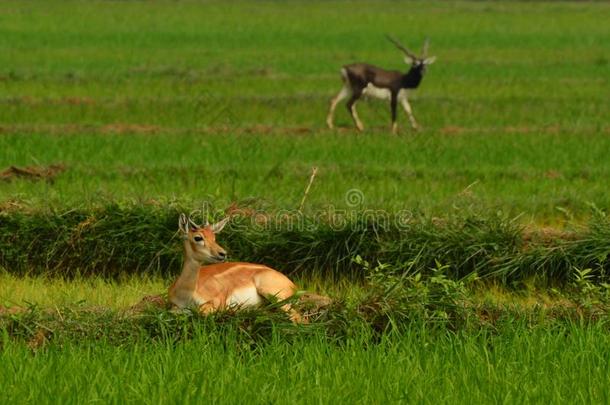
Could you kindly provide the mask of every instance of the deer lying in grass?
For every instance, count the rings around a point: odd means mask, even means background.
[[[423,44],[422,57],[417,56],[393,38],[386,36],[394,45],[404,53],[406,63],[411,66],[408,72],[389,71],[366,63],[357,63],[343,66],[341,70],[341,76],[344,84],[341,90],[331,101],[327,118],[327,125],[331,130],[334,126],[333,122],[335,108],[340,101],[348,97],[347,108],[358,130],[362,131],[364,127],[358,116],[355,104],[363,95],[381,99],[390,100],[392,124],[392,133],[397,133],[396,110],[399,101],[408,116],[413,129],[418,129],[418,125],[413,115],[407,96],[408,89],[416,89],[419,85],[425,72],[426,66],[432,64],[437,57],[427,57],[428,47],[428,40]]]
[[[169,300],[174,306],[181,308],[198,307],[202,313],[208,313],[221,309],[236,307],[240,308],[256,306],[262,303],[263,298],[271,298],[281,301],[292,297],[296,291],[296,286],[288,277],[269,267],[259,264],[236,262],[225,262],[227,252],[215,242],[215,234],[221,231],[230,218],[227,218],[213,225],[198,226],[182,213],[179,222],[179,228],[184,240],[184,261],[182,273],[169,289]],[[280,307],[288,314],[293,322],[301,322],[301,316],[287,303]]]

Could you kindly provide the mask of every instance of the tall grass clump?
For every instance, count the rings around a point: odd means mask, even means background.
[[[172,241],[176,222],[172,220],[176,216],[175,210],[170,207],[156,207],[133,204],[128,207],[110,203],[102,208],[88,211],[76,209],[63,212],[57,212],[53,210],[34,212],[11,211],[0,213],[0,263],[7,269],[18,274],[40,274],[70,277],[80,275],[118,276],[123,273],[131,274],[146,273],[168,274],[170,269],[179,267],[178,244]]]
[[[385,263],[400,271],[410,271],[428,274],[440,264],[446,268],[447,277],[459,279],[473,273],[484,278],[494,278],[506,282],[522,280],[531,276],[547,277],[558,282],[567,282],[575,267],[581,269],[591,268],[599,281],[607,280],[610,248],[610,222],[602,213],[596,216],[589,227],[551,239],[526,237],[522,228],[509,218],[497,213],[485,214],[477,213],[453,214],[444,218],[432,218],[416,215],[402,222],[395,218],[374,218],[364,212],[356,211],[341,218],[341,225],[337,226],[337,219],[322,215],[298,216],[298,227],[284,215],[276,218],[273,213],[255,216],[237,216],[219,238],[219,242],[229,250],[231,259],[264,263],[291,275],[312,275],[330,278],[348,277],[361,280],[364,276],[363,269],[352,260],[358,256],[371,263]],[[7,210],[0,213],[0,266],[15,274],[40,274],[67,277],[92,274],[113,278],[126,274],[173,275],[180,271],[181,243],[175,233],[178,213],[189,210],[173,205],[112,204],[92,209],[78,209],[62,212],[53,210],[41,211]]]

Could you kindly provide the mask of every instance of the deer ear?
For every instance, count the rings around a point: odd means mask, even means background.
[[[405,55],[404,58],[404,62],[408,65],[412,65],[414,63],[414,59],[412,57],[408,56]]]
[[[427,58],[423,61],[424,65],[429,65],[435,62],[436,60],[436,56],[432,56],[432,57]]]
[[[218,233],[222,231],[222,230],[229,221],[230,220],[230,216],[228,216],[220,221],[211,225],[211,228],[214,233]]]

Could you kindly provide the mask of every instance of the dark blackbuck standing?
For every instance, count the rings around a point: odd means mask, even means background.
[[[422,56],[418,57],[392,37],[386,36],[394,45],[404,53],[406,63],[411,66],[407,73],[402,73],[398,71],[390,71],[365,63],[357,63],[343,66],[341,74],[344,85],[338,94],[331,101],[326,123],[332,130],[335,107],[342,100],[348,97],[347,108],[351,115],[358,130],[362,131],[364,127],[358,116],[355,106],[356,103],[363,95],[391,101],[392,133],[397,133],[396,110],[398,102],[400,102],[409,118],[412,128],[417,129],[418,125],[413,115],[407,96],[408,90],[416,89],[421,82],[427,66],[433,63],[437,57],[427,57],[429,40],[425,40],[422,50]]]

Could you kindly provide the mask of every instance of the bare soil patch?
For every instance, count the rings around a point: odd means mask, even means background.
[[[16,306],[7,307],[2,305],[0,305],[0,316],[5,316],[22,313],[27,311],[27,308]]]
[[[44,180],[51,181],[58,175],[65,171],[66,169],[65,165],[61,164],[53,164],[48,166],[33,166],[23,167],[11,166],[1,172],[0,173],[0,179],[6,181],[11,181],[15,179]]]
[[[157,133],[161,131],[161,127],[153,125],[126,124],[124,123],[114,123],[101,127],[99,130],[100,133],[121,134],[153,134]]]
[[[527,243],[539,243],[545,245],[551,245],[558,241],[571,241],[579,239],[579,234],[574,231],[567,230],[546,226],[536,227],[528,227],[523,230],[523,240]]]

